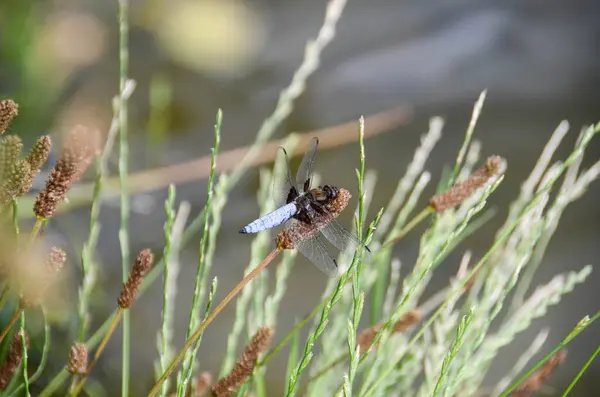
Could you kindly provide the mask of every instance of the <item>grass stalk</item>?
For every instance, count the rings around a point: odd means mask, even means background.
[[[207,196],[206,203],[203,210],[203,219],[202,234],[199,246],[198,253],[197,267],[192,304],[189,317],[188,329],[186,335],[186,340],[190,337],[199,324],[202,301],[206,292],[206,283],[213,256],[208,256],[208,247],[210,235],[210,216],[212,212],[212,208],[214,192],[214,180],[216,165],[217,155],[220,143],[220,136],[222,121],[222,111],[219,109],[217,113],[214,129],[214,140],[211,157],[211,170],[207,186]],[[191,374],[191,370],[194,362],[194,349],[190,349],[185,352],[185,357],[181,371],[178,377],[178,393],[181,394],[186,388],[189,381],[186,374]]]
[[[74,397],[78,395],[81,391],[89,375],[98,361],[100,356],[102,353],[120,321],[126,311],[124,308],[120,307],[116,314],[112,319],[111,323],[109,328],[105,334],[96,351],[92,360],[88,366],[86,372],[82,377],[73,390],[70,394],[70,396]]]
[[[44,322],[44,343],[41,356],[40,362],[38,367],[32,376],[28,380],[28,384],[31,384],[41,377],[45,368],[48,359],[48,355],[50,347],[50,325],[47,318],[46,311],[42,306],[41,311],[43,316]],[[11,397],[19,396],[21,391],[25,388],[25,384],[21,384],[13,391],[8,395]]]
[[[562,395],[562,397],[566,397],[573,388],[583,374],[591,364],[594,360],[600,353],[600,343],[589,358],[578,372],[574,378],[569,384]]]
[[[0,335],[0,343],[1,343],[19,319],[23,311],[23,309],[19,307],[14,313],[10,319]]]
[[[184,358],[185,354],[196,342],[206,328],[227,305],[242,289],[274,259],[281,251],[280,247],[276,247],[269,254],[259,265],[244,277],[214,309],[202,322],[187,340],[181,350],[161,376],[154,384],[148,395],[149,397],[153,397],[160,391],[162,384],[170,375]]]
[[[170,358],[170,346],[172,335],[174,302],[171,301],[175,290],[172,286],[172,276],[170,272],[173,258],[171,257],[173,238],[173,227],[175,220],[175,211],[174,207],[176,194],[176,189],[174,185],[170,185],[167,199],[165,203],[165,208],[166,218],[164,227],[165,241],[165,246],[163,254],[165,264],[163,276],[163,305],[161,319],[161,330],[159,336],[159,356],[158,369],[161,374],[166,368],[167,363]],[[163,385],[160,395],[162,397],[167,395],[169,384],[168,378]]]
[[[129,149],[128,144],[128,98],[121,96],[119,100],[119,136],[120,148],[118,165],[120,186],[121,222],[119,233],[119,239],[121,251],[122,281],[126,283],[129,272],[129,258],[130,260],[128,227],[129,213],[128,176]],[[125,89],[128,79],[129,54],[128,41],[129,27],[128,23],[129,13],[129,0],[118,0],[119,42],[119,85],[121,94]],[[129,393],[130,359],[130,316],[128,311],[119,310],[117,317],[123,316],[122,339],[122,372],[121,395],[126,397]]]
[[[499,397],[506,397],[517,387],[531,375],[541,367],[553,356],[560,350],[562,349],[583,331],[587,328],[600,317],[600,311],[597,311],[591,318],[587,316],[579,322],[571,332],[550,352],[539,361],[531,368],[527,371],[504,391]]]
[[[21,343],[23,351],[22,354],[23,383],[24,388],[26,397],[30,397],[29,385],[28,368],[28,349],[26,341],[27,337],[25,331],[25,315],[24,311],[21,311],[20,318]]]

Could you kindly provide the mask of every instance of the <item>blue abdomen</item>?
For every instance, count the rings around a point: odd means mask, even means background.
[[[252,222],[239,231],[242,233],[255,233],[266,230],[279,225],[283,223],[291,218],[295,215],[297,208],[295,203],[290,203],[283,206],[272,212],[271,212]]]

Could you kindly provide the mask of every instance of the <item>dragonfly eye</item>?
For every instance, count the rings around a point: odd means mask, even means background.
[[[327,195],[327,196],[331,198],[335,198],[338,194],[338,189],[334,186],[329,185],[325,185],[323,188],[323,190]]]

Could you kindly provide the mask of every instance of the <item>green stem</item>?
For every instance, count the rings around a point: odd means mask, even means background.
[[[34,225],[29,235],[25,249],[29,248],[33,243],[38,235],[42,227],[44,222],[44,218],[36,218],[35,224]]]
[[[161,376],[149,392],[148,397],[154,397],[161,389],[161,385],[170,375],[175,369],[184,357],[187,350],[191,348],[202,334],[206,328],[237,294],[258,274],[281,252],[281,248],[274,248],[269,254],[258,266],[244,277],[203,321],[196,330],[186,341],[184,345],[167,369]]]
[[[600,318],[600,311],[598,311],[590,318],[585,321],[583,325],[581,325],[582,321],[577,325],[573,331],[557,346],[535,365],[531,368],[518,379],[502,393],[499,397],[506,397],[518,386],[531,375],[541,367],[553,356],[560,350],[563,348],[572,340],[599,318]]]
[[[23,358],[22,356],[23,376],[23,383],[25,390],[25,396],[30,397],[29,384],[29,380],[27,370],[28,365],[27,364],[28,359],[26,339],[25,328],[25,314],[22,310],[20,315],[21,321],[20,323],[22,351]]]
[[[127,280],[129,271],[129,243],[128,228],[129,208],[128,185],[128,115],[127,98],[121,95],[119,105],[120,109],[119,116],[120,147],[119,160],[119,171],[121,206],[121,227],[119,233],[122,261],[122,278],[124,283]],[[129,4],[128,0],[119,0],[118,5],[119,37],[120,79],[120,93],[124,92],[127,82],[129,57],[128,50],[128,14]],[[126,397],[129,393],[130,359],[130,320],[129,311],[123,312],[122,353],[122,380],[121,395]]]
[[[567,387],[565,391],[562,396],[563,397],[567,396],[568,394],[592,362],[595,358],[600,352],[600,344],[599,344],[588,360],[586,362],[579,371],[573,380]]]

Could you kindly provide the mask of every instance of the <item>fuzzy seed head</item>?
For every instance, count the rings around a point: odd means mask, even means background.
[[[51,138],[48,136],[43,136],[37,139],[37,140],[30,150],[26,158],[31,168],[32,176],[35,176],[39,172],[41,168],[46,162],[50,154],[51,148]]]
[[[118,299],[118,304],[121,308],[125,309],[130,307],[134,301],[144,276],[152,266],[153,259],[153,255],[149,249],[145,249],[138,254],[135,262],[129,275],[127,282],[123,284],[123,287],[120,295]]]
[[[38,218],[47,219],[54,217],[59,203],[63,201],[67,192],[75,181],[81,176],[91,161],[94,152],[93,137],[86,128],[80,127],[73,130],[61,152],[55,166],[51,171],[44,189],[38,195],[34,207],[34,213]]]
[[[0,367],[0,390],[5,390],[23,359],[23,353],[22,332],[20,330],[15,333],[9,346],[7,355],[5,360]],[[27,334],[25,334],[25,346],[28,346],[29,342]]]
[[[0,101],[0,136],[6,131],[9,126],[11,122],[18,114],[18,104],[12,100],[8,99]]]
[[[532,374],[510,393],[510,397],[528,397],[543,387],[554,370],[566,360],[566,350],[562,349],[555,354],[536,371]]]
[[[503,160],[500,156],[495,155],[488,158],[483,166],[476,170],[470,177],[463,181],[457,183],[447,191],[436,195],[430,200],[430,205],[436,212],[441,213],[448,209],[453,208],[458,206],[493,177],[499,174],[502,168]]]
[[[422,320],[422,315],[419,310],[415,309],[403,314],[392,327],[392,333],[398,333],[406,331],[409,327]],[[356,343],[360,348],[361,352],[367,351],[371,348],[378,333],[383,329],[383,325],[377,325],[361,331],[357,337]]]
[[[205,371],[198,374],[195,381],[195,390],[194,397],[204,397],[207,391],[210,387],[212,382],[212,375],[208,372]]]
[[[273,336],[273,329],[269,327],[260,327],[249,343],[245,348],[241,356],[235,364],[231,372],[227,375],[216,382],[211,388],[212,392],[215,397],[223,397],[228,396],[243,384],[252,373],[256,364],[259,354],[266,350]]]
[[[61,271],[66,261],[66,253],[61,249],[57,247],[52,247],[50,252],[46,260],[47,269],[51,274],[55,274]]]
[[[67,370],[72,374],[85,374],[87,370],[88,362],[88,348],[84,343],[76,342],[70,348],[67,366]]]
[[[0,205],[3,205],[27,192],[31,188],[33,179],[32,178],[30,166],[25,160],[18,159],[13,164],[11,168],[5,174],[2,182],[0,186]]]
[[[0,142],[0,180],[4,180],[7,174],[14,166],[14,165],[20,157],[23,148],[23,144],[21,138],[15,135],[8,135],[3,138]]]

